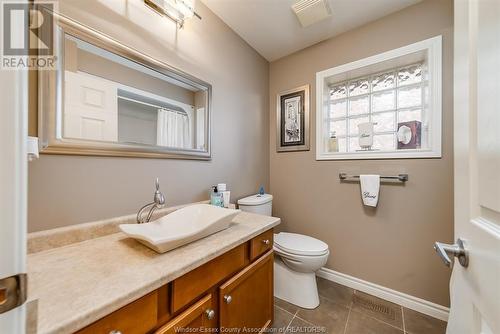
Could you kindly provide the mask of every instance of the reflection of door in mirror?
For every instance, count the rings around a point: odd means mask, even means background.
[[[64,69],[64,110],[62,114],[63,124],[62,135],[66,138],[166,147],[175,149],[206,150],[206,113],[207,94],[205,90],[199,89],[164,74],[69,35],[66,35],[64,41],[65,56]]]
[[[65,80],[65,87],[66,95],[64,113],[63,117],[64,121],[64,137],[106,141],[116,141],[118,129],[117,124],[117,85],[111,81],[83,74],[66,71]]]

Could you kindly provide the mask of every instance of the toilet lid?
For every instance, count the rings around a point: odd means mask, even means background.
[[[247,197],[241,199],[237,201],[238,205],[253,206],[265,204],[273,200],[273,196],[269,194],[259,195],[261,194],[257,194]]]
[[[316,255],[323,255],[328,252],[328,245],[322,241],[308,236],[299,234],[282,232],[274,235],[274,244],[278,249],[291,254],[312,256]]]

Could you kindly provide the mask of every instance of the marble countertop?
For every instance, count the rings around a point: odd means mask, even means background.
[[[71,333],[84,327],[173,280],[280,223],[280,219],[242,212],[235,219],[233,224],[227,229],[192,243],[163,254],[159,254],[121,233],[114,233],[34,253],[28,255],[28,300],[37,303],[37,316],[36,333]]]

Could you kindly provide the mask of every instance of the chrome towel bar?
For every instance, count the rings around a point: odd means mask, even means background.
[[[397,174],[399,175],[391,176],[380,176],[381,180],[396,180],[401,182],[405,182],[408,181],[409,177],[409,175],[407,174]],[[361,177],[358,175],[349,175],[345,173],[339,173],[339,179],[341,180],[358,179]]]

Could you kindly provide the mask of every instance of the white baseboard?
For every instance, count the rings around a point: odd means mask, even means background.
[[[449,312],[449,308],[420,298],[416,297],[385,287],[351,276],[323,267],[317,272],[317,276],[337,283],[375,296],[389,301],[430,316],[444,321],[448,321]]]

